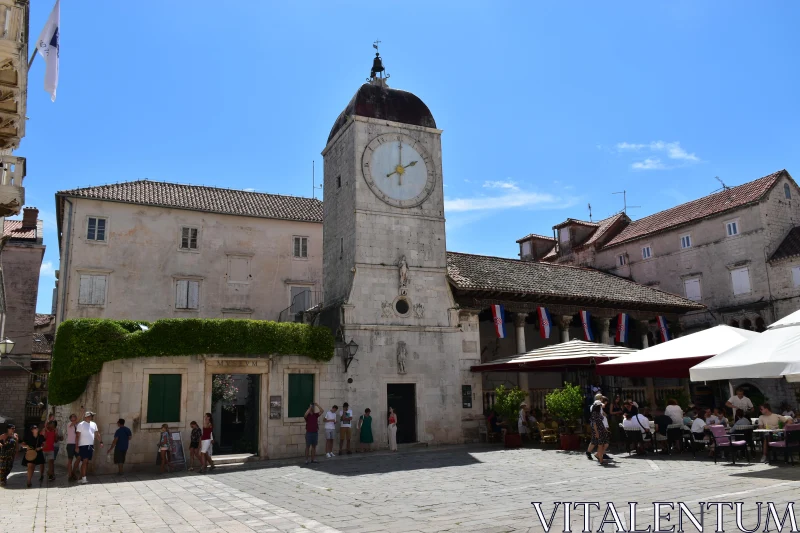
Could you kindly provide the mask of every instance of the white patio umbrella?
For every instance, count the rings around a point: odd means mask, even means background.
[[[747,341],[701,363],[690,369],[690,380],[695,381],[702,381],[759,378],[779,378],[784,377],[791,382],[800,382],[800,322],[798,313],[794,313],[774,324],[766,331]]]

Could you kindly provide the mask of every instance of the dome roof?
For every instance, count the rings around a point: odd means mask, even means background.
[[[328,143],[346,123],[348,116],[355,115],[432,128],[436,128],[435,120],[427,106],[415,95],[408,92],[366,83],[360,87],[343,112],[339,115],[332,128],[328,138]]]

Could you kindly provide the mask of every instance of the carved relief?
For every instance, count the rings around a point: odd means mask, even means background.
[[[387,301],[385,301],[381,303],[382,318],[391,318],[392,314],[392,303]]]
[[[409,268],[405,256],[402,256],[398,262],[399,272],[399,288],[400,294],[405,294],[410,280],[408,275],[409,273]]]
[[[398,374],[406,374],[406,370],[405,366],[407,358],[407,354],[406,343],[403,341],[398,341],[397,352],[397,360]]]
[[[413,310],[416,318],[423,318],[424,316],[424,306],[420,303],[418,303],[413,306]]]

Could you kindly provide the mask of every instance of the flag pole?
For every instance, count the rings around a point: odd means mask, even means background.
[[[37,55],[38,49],[35,49],[28,62],[28,69],[30,69]]]

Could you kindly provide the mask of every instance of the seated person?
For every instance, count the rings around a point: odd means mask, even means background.
[[[751,426],[752,424],[750,419],[745,417],[743,409],[736,409],[735,417],[735,421],[733,425],[733,428],[744,426]]]
[[[706,408],[704,417],[705,421],[705,424],[709,426],[712,425],[717,425],[720,423],[718,417],[714,415],[711,409],[707,409]]]
[[[788,403],[789,402],[783,402],[780,408],[782,416],[790,418],[793,420],[795,419],[795,414],[794,410],[792,410]]]
[[[629,412],[625,417],[623,424],[623,429],[627,431],[637,429],[641,431],[644,434],[650,431],[650,427],[649,420],[643,415],[638,413],[638,408],[635,406],[631,406]],[[643,447],[643,443],[637,443],[637,453],[644,454],[645,452]]]
[[[488,419],[490,431],[496,434],[500,434],[504,439],[505,437],[506,429],[502,427],[497,414],[493,409],[490,414]]]
[[[764,403],[759,407],[761,414],[758,419],[758,429],[778,429],[780,423],[784,421],[784,417],[772,412],[771,407],[769,403]],[[767,462],[768,443],[771,436],[770,434],[763,434],[763,452],[761,462]]]
[[[672,419],[674,424],[681,424],[684,417],[684,413],[678,403],[674,398],[670,398],[664,412],[664,414]]]
[[[723,409],[718,408],[714,408],[712,417],[713,416],[717,418],[720,424],[726,427],[729,425],[729,422],[722,410]]]
[[[664,449],[662,453],[668,453],[667,446],[668,448],[667,437],[667,428],[674,423],[673,419],[669,416],[663,413],[657,415],[654,417],[655,429],[656,443],[660,442],[664,442]]]

